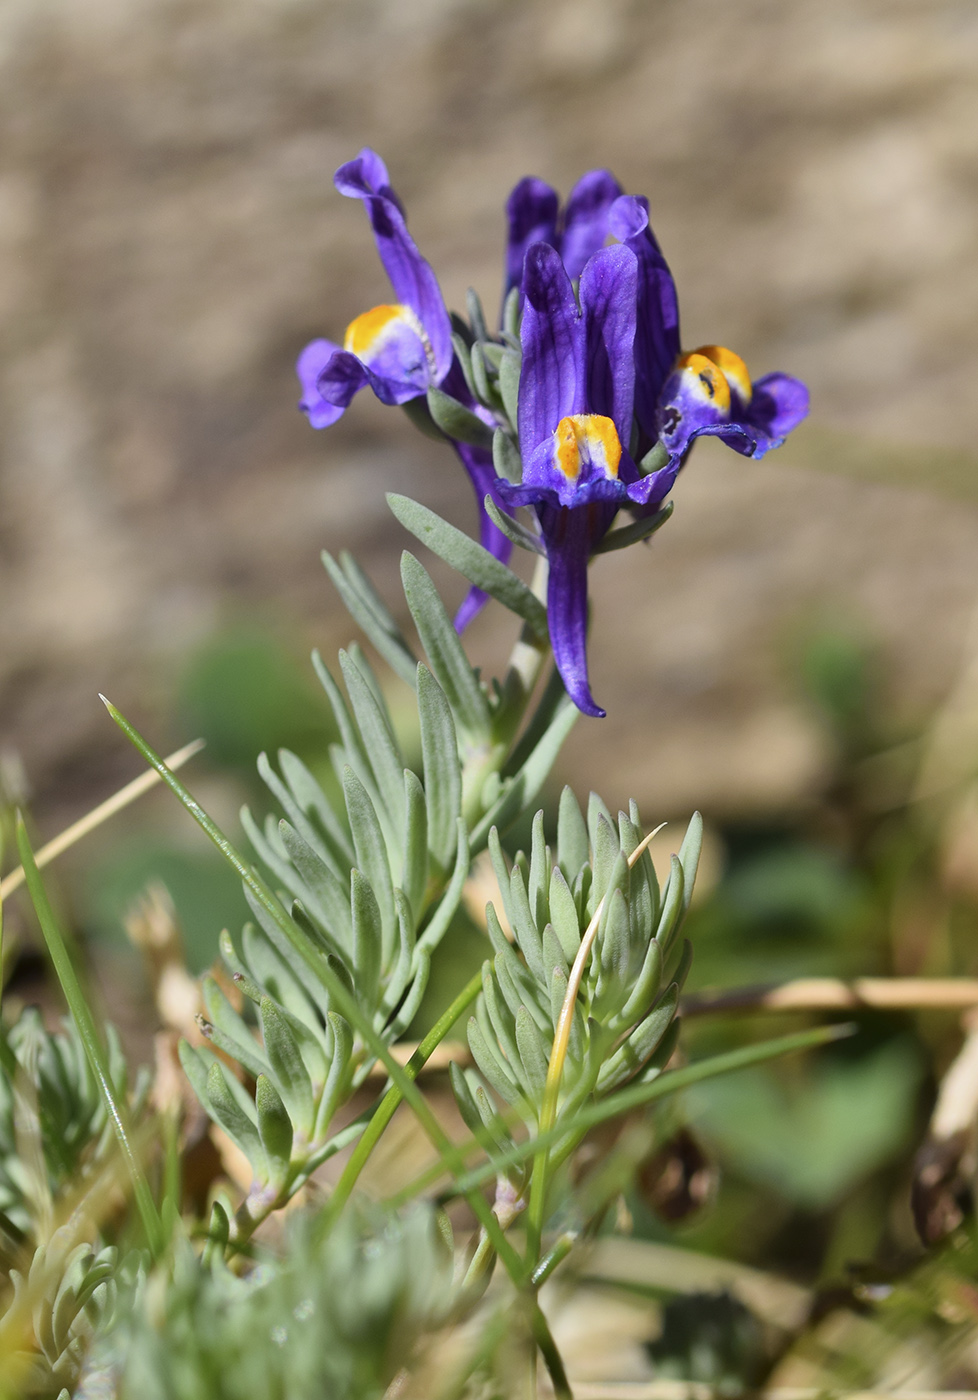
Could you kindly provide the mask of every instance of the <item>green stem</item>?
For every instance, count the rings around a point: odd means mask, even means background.
[[[573,1400],[573,1395],[560,1354],[544,1314],[535,1298],[531,1306],[530,1320],[532,1335],[542,1356],[551,1380],[556,1400]]]
[[[17,819],[17,842],[26,881],[49,953],[121,1150],[151,1253],[158,1258],[163,1246],[161,1222],[146,1178],[131,1142],[126,1122],[126,1110],[113,1085],[107,1057],[97,1032],[95,1021],[73,967],[62,932],[56,920],[35,862],[33,853],[23,820]]]
[[[319,1237],[326,1236],[349,1199],[357,1180],[375,1146],[403,1099],[400,1089],[393,1083],[374,1111],[367,1126],[349,1159],[322,1214],[318,1229]],[[480,970],[466,985],[420,1043],[405,1067],[405,1072],[413,1080],[458,1019],[477,997],[482,981]]]

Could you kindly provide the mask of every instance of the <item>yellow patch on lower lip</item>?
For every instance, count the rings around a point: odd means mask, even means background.
[[[403,319],[406,308],[398,304],[381,304],[355,318],[347,327],[344,338],[344,349],[359,357],[366,355],[376,341],[393,321]]]
[[[752,381],[747,367],[743,359],[724,346],[709,345],[700,347],[694,352],[707,358],[718,367],[745,405],[750,403],[752,396]]]
[[[729,413],[731,401],[730,387],[724,374],[712,359],[699,352],[691,352],[680,357],[677,367],[682,371],[690,373],[698,381],[702,396],[711,401],[722,414]]]
[[[579,414],[565,417],[560,420],[554,435],[554,464],[571,482],[579,476],[584,460],[602,468],[608,478],[617,478],[622,448],[613,420],[603,415]]]

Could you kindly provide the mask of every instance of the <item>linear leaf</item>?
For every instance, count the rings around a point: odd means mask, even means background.
[[[263,1073],[256,1082],[256,1108],[258,1132],[268,1161],[270,1180],[276,1187],[281,1187],[287,1178],[291,1161],[293,1137],[293,1125],[283,1102],[272,1081]]]
[[[460,903],[470,865],[470,851],[467,830],[461,816],[456,823],[457,846],[455,864],[451,879],[435,911],[418,940],[419,949],[432,952],[447,932]]]
[[[368,682],[348,654],[341,650],[339,655],[344,678],[366,754],[381,801],[382,810],[386,809],[389,827],[388,838],[394,835],[400,849],[404,817],[403,773],[404,765],[387,715],[378,703]]]
[[[456,731],[451,709],[444,691],[423,663],[419,663],[417,681],[418,708],[421,734],[425,797],[427,809],[429,850],[437,866],[442,870],[447,868],[457,844],[456,823],[461,812],[462,786],[458,757]]]
[[[471,582],[494,598],[527,623],[541,640],[546,640],[549,634],[546,609],[541,601],[517,575],[480,544],[424,506],[402,495],[388,493],[387,502],[400,523],[436,554]]]
[[[433,385],[427,392],[427,403],[432,418],[438,427],[450,438],[487,450],[491,450],[493,429],[474,413],[460,402]]]
[[[348,833],[341,823],[340,817],[318,782],[303,761],[289,750],[281,747],[278,753],[281,773],[301,810],[315,823],[322,828],[322,833],[330,845],[336,848],[337,861],[334,869],[341,878],[345,878],[353,859],[353,855]]]
[[[230,1004],[213,978],[205,977],[201,985],[201,994],[208,1020],[211,1024],[211,1032],[207,1036],[221,1049],[235,1059],[254,1077],[268,1069],[267,1061],[246,1022]]]
[[[270,998],[265,995],[260,1004],[263,1040],[270,1068],[278,1090],[296,1129],[308,1140],[312,1132],[314,1117],[312,1084],[295,1034],[286,1017]]]
[[[323,862],[317,853],[289,823],[283,819],[279,822],[279,832],[290,859],[302,881],[306,891],[297,893],[310,912],[323,924],[324,928],[338,947],[347,949],[351,947],[352,930],[347,889],[330,867]]]
[[[338,564],[328,552],[323,551],[322,561],[345,606],[379,653],[402,680],[413,687],[417,661],[395,621],[351,556],[343,553]]]
[[[221,1064],[215,1061],[208,1072],[206,1090],[207,1104],[213,1117],[248,1159],[256,1176],[266,1182],[269,1178],[269,1164],[258,1128],[256,1111],[253,1105],[247,1111],[233,1091],[226,1072]]]
[[[383,929],[383,963],[388,965],[395,947],[396,925],[392,880],[386,840],[373,803],[365,788],[351,767],[347,766],[343,771],[343,786],[359,870],[369,882],[378,903]]]
[[[405,814],[404,854],[401,877],[401,888],[410,905],[415,923],[419,922],[424,908],[428,877],[428,845],[429,841],[426,797],[421,781],[411,769],[405,769],[403,774]]]
[[[491,731],[491,716],[488,703],[440,597],[428,573],[414,556],[406,551],[402,554],[401,571],[406,598],[429,660],[431,670],[444,691],[460,727],[479,742],[487,742]]]
[[[674,508],[674,503],[670,501],[654,514],[634,521],[628,525],[621,527],[606,534],[593,551],[596,554],[613,551],[624,548],[648,538],[653,534],[670,518]]]

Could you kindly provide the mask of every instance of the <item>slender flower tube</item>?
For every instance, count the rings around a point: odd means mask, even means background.
[[[381,259],[397,301],[377,306],[356,317],[347,328],[342,346],[328,339],[315,339],[302,350],[296,366],[303,392],[300,406],[315,429],[330,426],[340,418],[356,393],[368,385],[385,405],[400,405],[425,395],[430,387],[442,387],[493,426],[490,415],[472,399],[452,347],[451,324],[434,271],[420,253],[408,231],[400,201],[391,186],[386,165],[374,151],[365,147],[358,156],[338,169],[333,180],[340,194],[363,201]],[[484,497],[490,493],[502,507],[491,452],[452,439],[452,445],[471,480],[479,511],[481,544],[503,563],[511,556],[512,544],[485,512]],[[485,604],[486,595],[473,587],[463,602],[455,619],[460,632]]]
[[[603,247],[585,263],[579,280],[580,311],[569,274],[556,248],[539,241],[526,252],[523,282],[525,301],[521,330],[523,357],[519,389],[519,438],[524,470],[520,486],[499,482],[501,496],[512,506],[533,505],[537,514],[549,562],[548,613],[555,663],[573,701],[586,715],[604,717],[589,691],[586,650],[588,559],[623,503],[655,507],[670,490],[680,461],[642,478],[627,449],[635,394],[635,343],[639,265],[635,254],[625,246]]]

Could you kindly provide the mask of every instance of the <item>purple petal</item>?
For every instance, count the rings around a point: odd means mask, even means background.
[[[802,381],[782,373],[771,373],[756,381],[753,386],[753,395],[748,414],[749,422],[768,436],[782,439],[806,417],[809,410],[809,391]]]
[[[621,196],[613,205],[609,213],[609,231],[613,237],[624,243],[642,233],[649,225],[648,203],[644,198],[633,196]]]
[[[338,350],[330,359],[320,374],[317,383],[319,393],[326,402],[336,405],[341,411],[346,408],[356,393],[367,384],[373,385],[369,370],[356,356],[344,350]]]
[[[604,245],[609,233],[609,212],[621,193],[621,186],[608,170],[596,170],[587,173],[576,184],[569,197],[563,219],[560,249],[565,266],[571,279],[579,278],[588,259]]]
[[[408,231],[399,201],[388,183],[387,170],[379,156],[366,147],[355,160],[339,168],[334,179],[337,189],[346,196],[362,199],[367,210],[380,258],[399,302],[413,311],[424,329],[431,347],[432,371],[428,383],[441,384],[452,362],[451,326],[437,280],[429,263],[423,258]]]
[[[630,500],[638,505],[652,509],[656,509],[670,492],[683,462],[683,455],[676,455],[662,468],[628,485],[627,493]]]
[[[591,695],[588,680],[586,645],[587,623],[587,568],[589,553],[589,530],[586,510],[551,509],[544,506],[539,512],[549,559],[548,604],[548,620],[556,667],[573,702],[585,715],[604,718],[606,712],[596,705]]]
[[[347,331],[346,345],[366,371],[376,394],[385,404],[400,404],[424,394],[432,382],[432,371],[427,348],[414,314],[397,307],[379,307],[353,322]],[[332,398],[332,394],[320,382],[320,388],[326,398]]]
[[[602,248],[589,259],[581,274],[579,293],[586,334],[587,376],[587,402],[589,411],[613,419],[622,447],[627,448],[631,430],[635,382],[634,343],[636,331],[636,301],[639,265],[634,254],[624,245]]]
[[[706,431],[720,435],[731,423],[731,395],[727,380],[715,364],[702,355],[695,354],[687,358],[690,362],[675,370],[664,385],[655,424],[658,434],[671,456],[683,457],[692,439]]]
[[[363,198],[370,195],[381,195],[391,200],[403,213],[403,208],[390,183],[386,165],[380,156],[370,148],[365,147],[354,160],[341,165],[334,175],[334,185],[341,194],[350,197]]]
[[[523,482],[517,485],[501,479],[497,479],[496,488],[498,495],[507,506],[545,505],[554,508],[585,509],[608,503],[622,504],[628,493],[626,482],[585,469],[578,478],[570,479],[553,463],[553,438],[551,434],[537,448],[529,459],[524,459]]]
[[[625,195],[614,204],[610,217],[611,230],[635,253],[639,261],[638,304],[638,322],[635,343],[636,376],[635,397],[635,414],[646,437],[654,443],[656,435],[656,409],[666,380],[680,351],[678,302],[672,275],[648,224],[648,207],[645,199]]]
[[[526,299],[521,327],[523,358],[519,388],[519,439],[525,462],[552,433],[562,417],[585,411],[586,377],[586,353],[584,324],[578,313],[571,282],[556,251],[544,242],[532,245],[526,255],[523,286]]]
[[[498,481],[491,453],[468,444],[452,442],[456,452],[468,474],[474,490],[479,511],[480,541],[483,547],[502,563],[507,563],[512,553],[512,543],[491,520],[484,506],[486,494],[490,495],[503,508],[504,503],[497,490]],[[474,585],[466,596],[455,617],[455,630],[461,633],[484,606],[488,596]]]
[[[321,375],[334,356],[343,353],[340,347],[327,339],[318,339],[309,343],[301,352],[296,363],[296,371],[302,387],[302,396],[298,407],[306,413],[312,426],[318,429],[330,426],[342,416],[345,405],[334,404],[323,397],[318,386]]]
[[[550,186],[535,177],[526,177],[515,186],[507,201],[506,210],[508,225],[504,299],[512,287],[521,285],[526,251],[534,243],[543,241],[556,247],[556,231],[558,208],[558,196]]]

